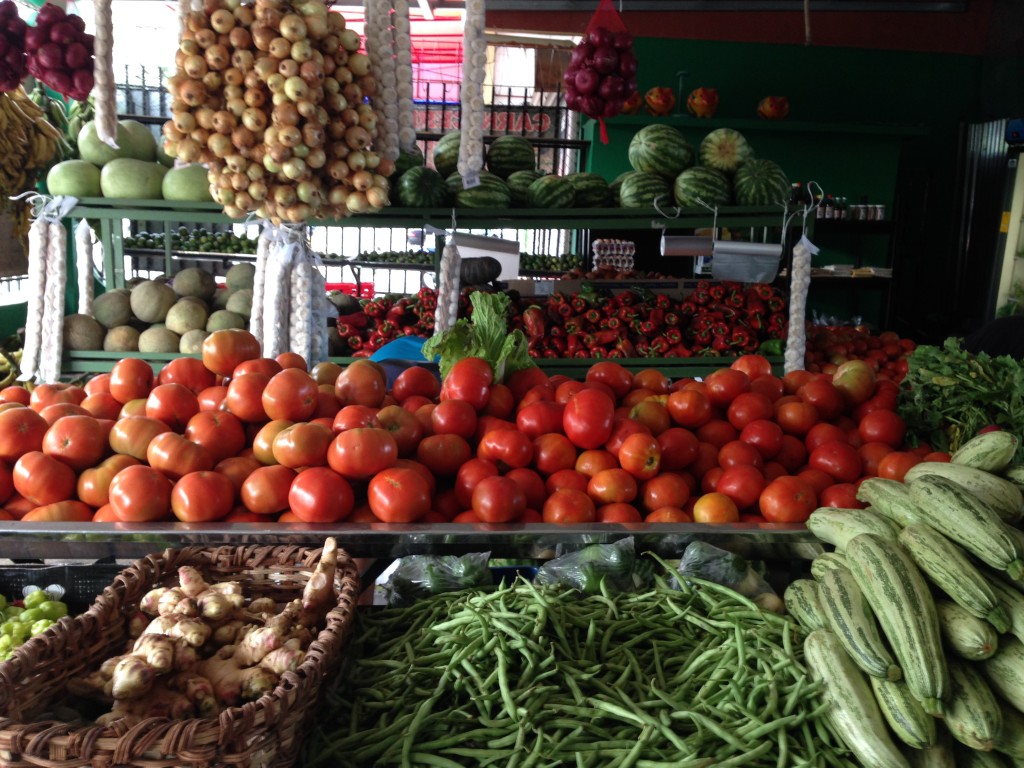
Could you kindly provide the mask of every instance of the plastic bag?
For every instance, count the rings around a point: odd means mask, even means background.
[[[632,591],[646,583],[649,569],[646,561],[638,560],[635,553],[633,537],[628,537],[609,544],[594,544],[552,559],[540,566],[535,577],[535,582],[542,585],[562,585],[587,594],[600,594],[602,581],[609,592]]]
[[[493,576],[488,566],[490,552],[453,556],[414,555],[400,558],[398,565],[384,585],[386,601],[389,606],[408,606],[419,599],[442,593],[494,585]]]
[[[622,113],[624,104],[637,90],[637,60],[633,50],[633,39],[611,0],[600,0],[598,7],[588,23],[586,34],[572,51],[563,79],[567,107],[600,121],[602,143],[607,143],[607,133],[603,120]]]
[[[776,613],[783,613],[783,603],[774,590],[756,569],[743,557],[704,542],[696,541],[688,545],[677,568],[678,573],[684,577],[689,576],[716,583],[729,588],[750,599],[762,609]]]

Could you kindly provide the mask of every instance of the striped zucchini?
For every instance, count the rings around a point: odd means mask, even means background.
[[[810,514],[806,524],[808,529],[819,539],[834,546],[841,553],[853,537],[862,533],[871,533],[888,538],[895,539],[899,530],[889,519],[878,513],[867,509],[849,509],[834,507],[820,507]]]
[[[804,644],[804,659],[812,677],[824,681],[822,693],[824,702],[829,705],[825,716],[862,765],[874,768],[909,768],[909,764],[896,747],[889,735],[877,702],[863,674],[844,650],[837,637],[827,629],[819,629],[810,633]]]
[[[912,694],[904,681],[893,681],[870,676],[869,680],[881,712],[898,739],[914,749],[926,749],[936,745],[937,741],[936,719],[926,713],[920,703]]]
[[[1024,511],[1024,498],[1020,489],[1010,481],[985,471],[971,467],[945,462],[922,462],[910,468],[904,478],[904,483],[911,485],[918,477],[928,474],[943,476],[962,486],[988,505],[1004,520],[1011,523],[1017,521]]]
[[[982,671],[993,690],[1007,702],[1019,710],[1024,711],[1024,643],[1012,636],[1003,636],[996,654],[981,662]]]
[[[1011,432],[1003,430],[997,430],[974,436],[962,444],[951,456],[952,463],[983,470],[987,472],[1001,472],[1008,466],[1017,450],[1019,442],[1016,436]]]
[[[873,477],[867,479],[859,484],[856,498],[867,503],[876,511],[900,526],[904,526],[925,521],[925,515],[913,503],[910,498],[909,489],[904,483],[884,478]]]
[[[1013,579],[1020,579],[1024,574],[1024,561],[1017,541],[1008,534],[998,515],[986,504],[966,489],[948,478],[936,475],[922,475],[910,482],[910,494],[915,503],[929,511],[929,525],[953,540],[959,541],[966,550],[994,568],[1007,571]]]
[[[948,648],[961,658],[971,661],[980,661],[993,655],[998,647],[999,639],[997,632],[988,622],[973,615],[952,601],[940,600],[936,602],[942,636]]]
[[[1002,712],[994,693],[974,666],[955,659],[948,662],[951,684],[951,695],[945,710],[945,723],[956,740],[973,749],[991,752],[1002,725]]]
[[[806,632],[828,626],[819,597],[819,587],[816,581],[809,579],[797,579],[789,584],[784,593],[784,603],[789,613]]]
[[[836,552],[829,552],[818,556],[812,561],[810,570],[813,578],[820,581],[824,573],[833,568],[848,568],[848,562],[845,556]]]
[[[934,746],[924,749],[906,749],[905,753],[912,768],[957,768],[953,746],[953,740],[946,727],[937,727],[936,742]]]
[[[996,751],[1007,755],[1016,760],[1024,760],[1024,715],[1014,707],[1004,702],[1000,701],[1002,713],[1002,726],[996,738],[994,747]]]
[[[853,576],[879,621],[912,692],[930,715],[941,716],[944,702],[949,692],[949,681],[938,623],[937,611],[927,581],[912,560],[897,543],[872,534],[862,534],[851,541],[847,549],[847,556]]]
[[[1000,633],[1008,631],[1010,624],[1008,615],[985,576],[978,570],[961,548],[930,526],[922,524],[907,525],[897,539],[929,579],[956,603],[973,615],[987,620]]]
[[[989,751],[990,752],[980,751],[962,747],[954,750],[954,754],[957,761],[957,768],[1009,768],[1010,762],[1004,757],[995,752]]]
[[[1009,616],[1010,625],[1009,632],[1019,640],[1024,642],[1024,595],[1006,583],[1004,575],[991,572],[989,582],[997,598]]]
[[[1024,489],[1024,464],[1012,464],[1002,470],[1001,475],[1002,477],[1012,483],[1020,489]]]
[[[880,636],[876,619],[849,569],[833,568],[824,573],[819,583],[821,603],[830,629],[834,632],[847,652],[858,666],[870,676],[898,680],[903,674]]]

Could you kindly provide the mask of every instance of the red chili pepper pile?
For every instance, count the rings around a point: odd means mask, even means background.
[[[702,281],[683,301],[645,291],[623,291],[616,294],[586,291],[514,302],[509,327],[522,329],[529,339],[531,355],[538,358],[601,358],[731,356],[752,352],[766,339],[786,337],[787,307],[784,296],[771,285]],[[363,302],[361,311],[338,317],[338,331],[347,348],[343,355],[368,356],[388,342],[405,335],[432,336],[437,299],[435,290],[423,288],[417,294],[398,298],[383,296]],[[472,313],[467,290],[460,298],[459,317]]]

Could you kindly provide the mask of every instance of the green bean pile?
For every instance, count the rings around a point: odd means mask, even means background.
[[[362,614],[338,678],[325,686],[325,701],[303,755],[305,768],[399,766],[528,768],[542,766],[616,766],[620,768],[674,768],[855,765],[824,720],[819,684],[809,679],[793,621],[764,611],[733,591],[708,582],[688,583],[675,590],[659,578],[647,593],[583,596],[569,590],[542,589],[524,580],[491,591],[472,590],[427,598],[410,607]]]

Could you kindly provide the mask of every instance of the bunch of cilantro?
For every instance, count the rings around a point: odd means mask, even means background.
[[[963,442],[977,434],[983,427],[995,425],[1016,435],[1022,442],[1014,461],[1024,461],[1024,365],[1009,356],[992,357],[984,352],[974,355],[964,350],[958,338],[948,338],[941,347],[925,345],[918,346],[908,359],[908,373],[901,386],[898,411],[908,426],[908,440],[926,441],[936,450],[955,452]]]
[[[488,361],[494,372],[495,381],[502,381],[507,374],[537,365],[529,353],[527,336],[519,329],[508,332],[507,317],[511,304],[511,299],[507,294],[476,291],[470,295],[472,310],[469,318],[459,319],[450,329],[437,333],[423,344],[422,353],[429,361],[439,357],[439,366],[442,379],[446,378],[454,364],[465,357],[478,357]]]

